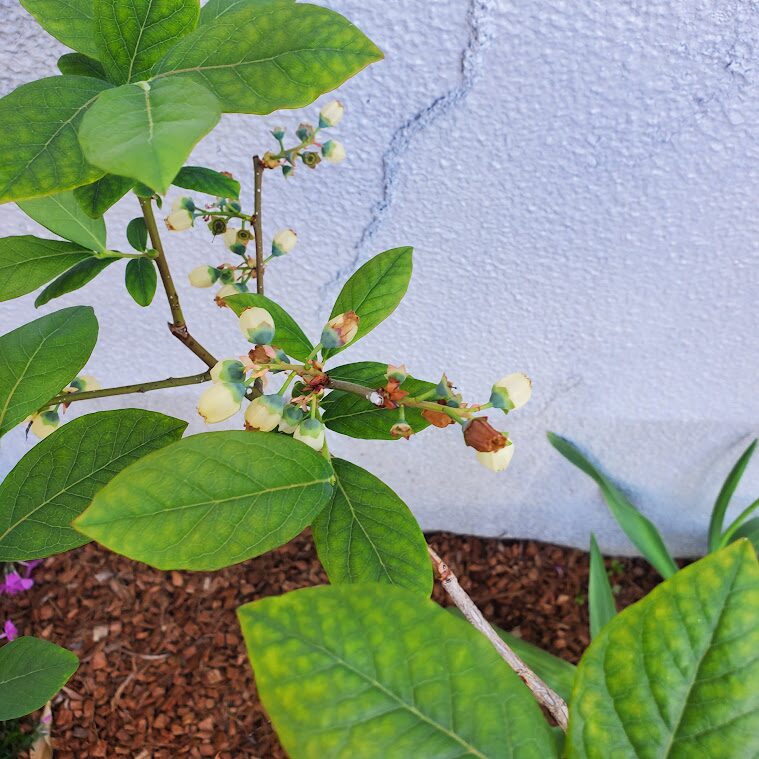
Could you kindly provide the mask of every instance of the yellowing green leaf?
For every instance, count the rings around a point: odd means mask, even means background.
[[[29,12],[46,31],[65,45],[77,51],[93,58],[98,58],[98,50],[94,37],[95,25],[94,21],[93,0],[20,0],[21,5]]]

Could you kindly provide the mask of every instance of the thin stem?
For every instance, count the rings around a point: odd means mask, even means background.
[[[260,295],[264,295],[264,274],[265,266],[263,248],[262,217],[262,188],[265,166],[257,155],[253,157],[254,177],[254,214],[252,218],[252,224],[254,229],[256,258],[256,292]]]
[[[156,252],[155,260],[172,315],[172,321],[169,325],[170,332],[210,368],[217,364],[217,359],[190,335],[186,324],[177,292],[171,274],[158,229],[152,206],[152,199],[138,197],[152,245]]]
[[[436,552],[428,545],[428,552],[443,588],[468,621],[487,638],[499,654],[524,682],[541,705],[547,709],[561,729],[566,733],[568,721],[568,710],[566,702],[529,668],[522,660],[498,635],[459,583],[455,575]]]
[[[356,383],[338,380],[330,378],[326,386],[331,389],[344,391],[359,395],[365,398],[375,405],[382,406],[382,398],[376,389],[369,388]]]
[[[91,391],[71,393],[62,393],[54,397],[47,405],[56,404],[68,404],[79,401],[130,394],[144,393],[154,390],[198,384],[209,381],[211,377],[209,371],[204,373],[183,377],[153,381]]]

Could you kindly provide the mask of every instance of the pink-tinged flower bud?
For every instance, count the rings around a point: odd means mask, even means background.
[[[530,378],[526,375],[522,373],[513,373],[504,377],[493,385],[490,400],[493,407],[501,409],[507,412],[521,407],[530,399],[532,391],[532,384]]]
[[[217,382],[237,384],[242,384],[245,379],[245,368],[241,361],[234,359],[226,359],[218,362],[210,371],[212,381]]]
[[[212,286],[219,279],[220,273],[219,269],[208,265],[202,265],[193,269],[188,276],[189,281],[192,286],[198,288],[207,288]]]
[[[170,214],[166,217],[165,221],[167,228],[171,231],[183,231],[193,226],[195,205],[191,198],[177,198],[172,204],[172,209]]]
[[[227,284],[220,288],[215,297],[215,302],[222,307],[226,306],[225,298],[242,293],[248,292],[248,289],[246,285],[241,283],[236,283],[234,284]]]
[[[199,414],[203,417],[207,424],[211,424],[221,422],[229,418],[239,411],[246,388],[242,384],[222,383],[214,383],[202,393],[199,399],[197,409]]]
[[[414,433],[412,428],[407,422],[398,422],[391,427],[390,432],[393,436],[398,437],[402,437],[408,440]]]
[[[309,417],[301,422],[295,431],[293,437],[318,451],[322,450],[325,440],[325,427],[323,423],[316,419]]]
[[[92,375],[80,375],[76,377],[64,391],[73,393],[78,392],[96,391],[102,389],[102,386],[98,380]]]
[[[304,412],[298,407],[289,403],[284,409],[281,420],[278,426],[278,431],[288,434],[293,434],[299,425],[303,420],[305,416]]]
[[[297,242],[297,235],[295,231],[291,229],[281,229],[275,235],[272,242],[272,256],[278,257],[285,255],[293,250]]]
[[[47,410],[29,417],[27,421],[30,425],[30,430],[38,439],[44,439],[54,432],[60,425],[60,417],[57,411],[51,410]]]
[[[476,452],[477,461],[484,466],[492,471],[497,472],[505,470],[508,466],[514,454],[514,446],[510,441],[506,446],[498,450],[490,452]]]
[[[275,393],[276,394],[263,395],[256,398],[248,405],[245,414],[246,429],[269,432],[275,429],[279,424],[282,418],[285,405],[285,401],[283,397]]]
[[[242,333],[248,341],[254,344],[268,345],[272,343],[275,333],[275,323],[269,312],[262,308],[258,307],[253,307],[245,310],[239,317],[239,326]]]
[[[334,140],[329,140],[322,145],[322,154],[325,159],[333,163],[340,163],[346,158],[346,150],[341,142]]]
[[[356,336],[358,329],[360,319],[358,315],[355,311],[350,311],[339,315],[330,320],[324,328],[322,333],[320,342],[325,349],[335,349],[346,345],[352,341]]]
[[[388,381],[394,381],[401,385],[404,382],[408,375],[405,365],[396,366],[392,365],[388,365],[388,369],[386,375]]]
[[[342,119],[344,115],[344,107],[341,101],[337,100],[333,100],[324,106],[320,112],[319,117],[319,128],[328,128],[336,126]]]

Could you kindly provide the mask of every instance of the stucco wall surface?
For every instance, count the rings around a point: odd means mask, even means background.
[[[332,448],[384,478],[409,503],[425,528],[491,535],[531,537],[585,546],[592,528],[606,551],[627,552],[632,548],[606,511],[595,485],[552,451],[545,438],[547,428],[565,434],[591,452],[659,526],[678,555],[702,551],[709,510],[723,476],[759,427],[759,210],[759,5],[748,0],[386,0],[332,0],[327,4],[351,18],[383,48],[387,57],[339,90],[348,112],[337,133],[350,153],[345,165],[298,173],[292,182],[268,176],[265,230],[293,225],[300,235],[296,252],[269,269],[268,286],[312,334],[318,334],[344,276],[378,251],[406,243],[416,246],[414,277],[409,295],[393,317],[350,351],[351,360],[405,361],[413,374],[436,379],[445,370],[470,399],[486,398],[491,382],[511,370],[524,370],[534,378],[534,400],[505,424],[518,448],[510,470],[497,476],[480,468],[455,429],[429,432],[408,442],[356,443],[333,435]],[[168,310],[160,296],[147,310],[136,307],[123,289],[121,268],[113,266],[95,283],[42,309],[43,313],[80,302],[95,305],[102,337],[87,369],[107,385],[198,372],[198,361],[163,330]],[[197,231],[169,238],[170,257],[194,334],[220,355],[238,355],[243,349],[233,318],[213,305],[209,291],[192,290],[184,276],[194,265],[225,260],[206,234]],[[33,23],[15,0],[0,0],[0,90],[3,94],[27,80],[51,74],[61,47]],[[294,128],[305,114],[284,112],[266,118],[231,116],[196,149],[191,161],[234,172],[250,192],[249,154],[269,147],[268,129],[279,123]],[[194,411],[197,387],[90,404],[87,410],[134,405],[193,419],[191,432],[204,428]],[[2,333],[37,316],[31,296],[0,305]],[[31,444],[17,429],[0,442],[0,474],[9,470]],[[0,208],[1,234],[39,233],[41,229],[10,205]],[[137,210],[132,198],[108,214],[111,247],[125,246],[122,229]],[[759,495],[759,460],[738,492],[736,507]],[[69,416],[85,413],[84,404],[73,405]]]

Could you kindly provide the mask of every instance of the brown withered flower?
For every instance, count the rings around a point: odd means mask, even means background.
[[[421,413],[424,418],[432,425],[439,428],[444,428],[454,423],[454,420],[448,415],[443,412],[439,412],[434,410],[424,409]]]
[[[487,417],[478,417],[468,422],[464,430],[464,438],[466,445],[474,448],[480,452],[492,453],[501,449],[507,445],[507,439],[505,435],[490,425],[487,420]]]
[[[391,379],[384,388],[380,388],[378,392],[383,401],[383,407],[387,409],[394,409],[398,408],[399,402],[409,394],[407,391],[400,389],[400,384],[397,380]]]

